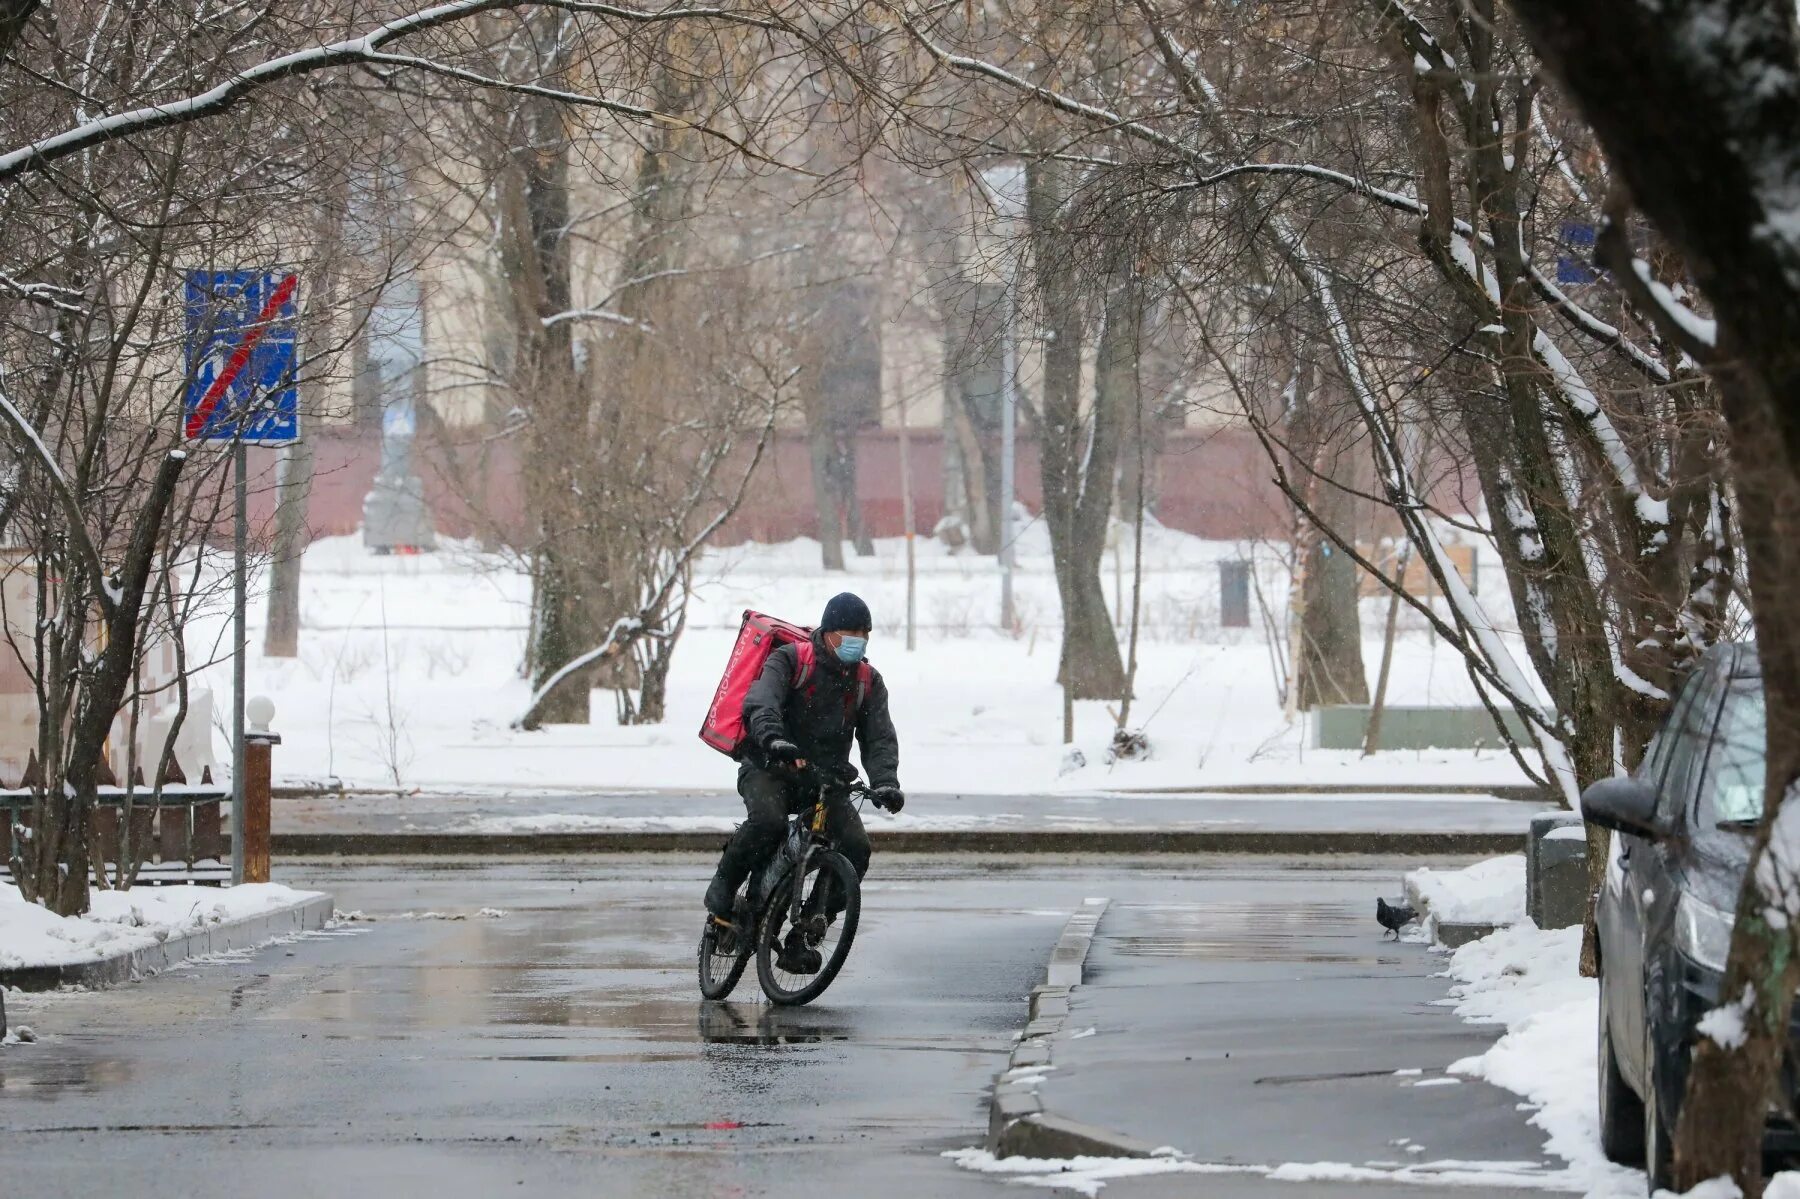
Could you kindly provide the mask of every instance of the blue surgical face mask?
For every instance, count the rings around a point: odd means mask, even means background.
[[[840,641],[836,649],[837,656],[841,662],[848,664],[856,663],[861,661],[865,653],[867,642],[866,638],[846,635],[841,637]]]

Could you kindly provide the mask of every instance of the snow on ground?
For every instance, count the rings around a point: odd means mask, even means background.
[[[501,557],[456,544],[430,555],[378,558],[353,537],[320,540],[304,556],[301,656],[279,661],[261,657],[263,599],[251,603],[249,686],[277,703],[277,776],[288,781],[339,780],[349,786],[478,791],[501,788],[722,788],[731,786],[731,766],[699,743],[696,734],[745,607],[812,623],[830,594],[852,588],[868,599],[878,623],[869,653],[887,680],[902,741],[902,780],[915,790],[967,793],[1150,787],[1195,788],[1250,782],[1500,784],[1521,781],[1516,767],[1502,751],[1391,752],[1374,759],[1308,748],[1302,723],[1284,724],[1277,697],[1272,652],[1261,630],[1218,626],[1219,561],[1254,556],[1251,547],[1152,528],[1146,531],[1144,629],[1138,695],[1131,718],[1153,742],[1149,760],[1106,763],[1112,720],[1105,703],[1078,704],[1075,745],[1087,764],[1065,772],[1060,691],[1055,682],[1059,615],[1046,534],[1036,523],[1022,536],[1015,592],[1023,629],[1016,638],[997,629],[999,582],[994,560],[919,541],[919,649],[904,651],[904,542],[886,539],[840,574],[822,571],[816,541],[709,550],[696,574],[697,591],[669,678],[669,719],[657,726],[619,726],[610,691],[592,693],[593,724],[522,733],[510,729],[530,691],[518,672],[528,620],[529,579]],[[1410,616],[1397,648],[1391,702],[1468,704],[1475,698],[1458,658]],[[224,611],[189,634],[196,656],[217,654],[228,642]],[[1375,671],[1384,602],[1365,603],[1366,663]],[[1286,598],[1278,569],[1258,571],[1269,608],[1280,614]],[[1129,554],[1116,573],[1107,559],[1107,589],[1129,602]],[[229,662],[220,661],[207,680],[228,711]]]
[[[1458,870],[1417,869],[1405,875],[1410,889],[1417,893],[1427,907],[1431,919],[1440,922],[1512,925],[1524,919],[1526,912],[1525,879],[1525,859],[1523,855],[1505,855],[1482,861]]]
[[[254,916],[313,898],[315,893],[298,891],[278,884],[249,884],[227,888],[188,885],[138,888],[128,891],[93,891],[90,911],[83,917],[60,917],[24,899],[15,885],[0,882],[0,968],[74,965],[152,946],[213,924]]]
[[[1488,1052],[1452,1064],[1451,1072],[1482,1079],[1520,1095],[1535,1109],[1529,1121],[1547,1135],[1546,1149],[1569,1162],[1565,1177],[1591,1199],[1640,1199],[1646,1193],[1644,1173],[1607,1162],[1600,1144],[1598,1122],[1597,981],[1579,976],[1580,927],[1544,932],[1527,920],[1457,949],[1450,957],[1451,1000],[1459,1017],[1472,1023],[1504,1025],[1506,1031]],[[1800,1199],[1800,1173],[1782,1173],[1769,1180],[1767,1199]],[[1727,1180],[1716,1180],[1686,1193],[1692,1199],[1735,1199],[1740,1192]]]
[[[1579,974],[1580,927],[1543,932],[1526,920],[1457,949],[1450,959],[1449,976],[1457,982],[1450,992],[1457,1014],[1468,1022],[1503,1025],[1506,1031],[1487,1053],[1452,1064],[1451,1072],[1483,1079],[1522,1096],[1536,1108],[1530,1123],[1546,1132],[1548,1151],[1564,1158],[1590,1195],[1644,1195],[1643,1173],[1611,1165],[1601,1152],[1597,1119],[1597,983]]]
[[[1566,1174],[1542,1171],[1532,1162],[1471,1162],[1447,1160],[1400,1165],[1360,1165],[1338,1162],[1294,1162],[1275,1164],[1244,1164],[1194,1161],[1165,1148],[1148,1158],[1077,1157],[1068,1159],[998,1158],[984,1149],[961,1149],[943,1154],[964,1169],[1005,1177],[1010,1183],[1073,1191],[1094,1197],[1111,1181],[1164,1174],[1253,1175],[1281,1182],[1304,1183],[1334,1182],[1349,1183],[1375,1182],[1439,1186],[1468,1186],[1563,1192],[1573,1189]]]

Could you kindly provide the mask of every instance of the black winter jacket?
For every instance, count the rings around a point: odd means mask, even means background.
[[[787,739],[799,747],[803,759],[830,765],[847,764],[853,736],[860,743],[863,769],[872,787],[898,786],[898,741],[888,708],[888,695],[880,673],[871,666],[869,685],[860,706],[856,707],[857,667],[841,663],[816,632],[813,636],[814,667],[803,688],[793,686],[800,665],[796,646],[786,644],[773,652],[745,697],[743,716],[751,745],[745,755],[754,765],[767,766],[763,748],[776,739]]]

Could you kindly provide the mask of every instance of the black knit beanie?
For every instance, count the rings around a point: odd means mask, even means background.
[[[852,593],[844,592],[835,596],[828,601],[818,628],[819,632],[872,630],[872,620],[869,608],[861,598]]]

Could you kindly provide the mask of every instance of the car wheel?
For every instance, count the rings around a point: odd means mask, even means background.
[[[1623,1077],[1619,1068],[1608,1016],[1607,983],[1603,967],[1601,973],[1598,1029],[1599,1105],[1599,1121],[1602,1149],[1608,1160],[1619,1165],[1638,1167],[1645,1163],[1646,1118],[1642,1102]]]
[[[1646,1051],[1646,1093],[1643,1099],[1643,1162],[1652,1195],[1658,1190],[1673,1189],[1674,1181],[1672,1136],[1673,1128],[1672,1113],[1664,1113],[1661,1108],[1656,1052],[1653,1043]]]

